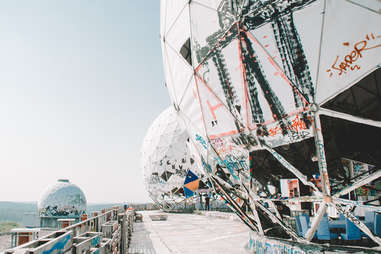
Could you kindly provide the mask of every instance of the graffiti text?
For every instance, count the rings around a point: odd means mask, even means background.
[[[343,75],[350,71],[360,70],[361,66],[356,62],[360,59],[364,57],[364,51],[371,50],[376,48],[381,47],[381,43],[374,45],[369,45],[370,41],[379,39],[381,36],[376,36],[372,33],[366,35],[364,40],[359,41],[353,44],[352,50],[340,60],[340,56],[336,56],[336,58],[334,62],[329,69],[328,68],[326,72],[330,75],[328,76],[331,77],[335,74],[339,76]],[[343,45],[346,46],[350,46],[350,42],[344,42]]]

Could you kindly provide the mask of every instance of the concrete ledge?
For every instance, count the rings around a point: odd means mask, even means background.
[[[166,221],[167,219],[167,215],[165,214],[156,214],[152,215],[149,215],[150,219],[153,221]]]
[[[236,221],[241,221],[239,217],[234,213],[221,212],[215,211],[198,211],[194,213],[200,215],[212,217],[216,218],[225,219]]]

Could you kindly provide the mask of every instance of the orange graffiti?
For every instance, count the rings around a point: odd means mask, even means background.
[[[325,71],[329,74],[330,79],[335,73],[339,76],[345,74],[349,71],[360,70],[361,66],[355,62],[364,57],[364,52],[370,50],[381,47],[381,43],[372,46],[368,45],[370,41],[373,41],[381,38],[381,36],[376,36],[372,33],[366,35],[364,40],[359,41],[353,44],[353,49],[339,61],[340,56],[336,56],[334,62],[330,68]],[[350,46],[350,42],[344,42],[342,45],[347,47]]]
[[[296,117],[292,120],[291,121],[291,125],[288,126],[287,129],[292,131],[299,132],[308,129],[305,123],[299,116],[300,115],[296,115]],[[269,136],[275,136],[282,133],[282,130],[278,125],[268,130]],[[310,117],[307,119],[311,121]]]
[[[268,130],[269,136],[276,136],[278,134],[282,133],[282,131],[280,127],[278,126],[276,126]]]
[[[217,105],[213,106],[210,104],[209,100],[206,101],[210,111],[212,115],[214,120],[216,120],[216,116],[215,111],[216,110],[220,107],[224,106],[223,105],[222,103],[218,103]]]
[[[290,129],[296,131],[296,132],[307,129],[306,124],[305,126],[305,122],[300,119],[299,115],[298,114],[295,118],[295,119],[292,120],[292,125],[291,123]]]

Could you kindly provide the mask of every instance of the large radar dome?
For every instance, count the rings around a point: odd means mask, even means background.
[[[361,240],[360,232],[380,248],[381,238],[362,219],[380,212],[379,200],[380,194],[375,187],[381,178],[381,145],[381,104],[380,100],[381,80],[381,28],[380,1],[310,0],[265,0],[257,1],[235,0],[192,1],[176,0],[161,0],[161,23],[160,30],[165,82],[173,105],[186,124],[191,142],[195,146],[209,180],[215,189],[253,232],[253,242],[271,237],[290,239],[298,243],[322,242],[321,230],[327,230],[329,244],[336,244],[336,238],[330,234],[329,223],[338,217],[348,225],[352,225],[357,238]],[[299,217],[303,214],[313,216],[302,231],[295,227],[294,220],[300,225]],[[349,12],[357,17],[346,32],[342,30],[348,23]],[[352,235],[341,238],[340,245],[352,245]],[[356,47],[361,44],[364,49],[363,54],[356,53]],[[285,220],[293,215],[292,221]]]
[[[185,129],[182,125],[176,112],[171,106],[156,118],[148,130],[142,145],[141,156],[141,166],[143,171],[146,188],[150,196],[153,200],[164,208],[171,208],[175,205],[180,203],[185,200],[186,196],[184,192],[184,182],[188,174],[193,174],[197,177],[202,177],[197,169],[195,160],[190,153],[187,145],[187,141],[189,137]]]
[[[40,216],[77,216],[82,214],[86,212],[87,203],[86,198],[83,192],[77,185],[70,183],[70,181],[66,179],[60,179],[57,183],[52,186],[45,192],[41,198],[38,203],[38,207]]]

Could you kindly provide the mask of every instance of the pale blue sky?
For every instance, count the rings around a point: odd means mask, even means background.
[[[0,0],[0,200],[37,201],[45,189],[59,178],[68,178],[82,188],[90,202],[149,201],[143,185],[142,174],[140,170],[140,146],[146,131],[154,118],[170,104],[163,78],[159,33],[160,2],[156,0],[143,1],[123,0],[20,0],[16,1]]]

